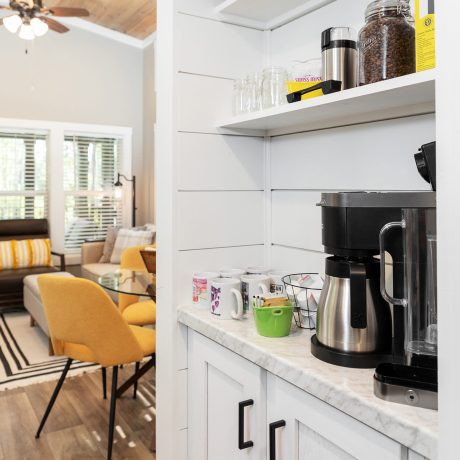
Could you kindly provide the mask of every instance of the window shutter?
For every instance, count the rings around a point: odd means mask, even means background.
[[[47,218],[47,134],[36,132],[9,132],[0,130],[0,219]]]
[[[64,182],[65,204],[65,244],[66,252],[78,252],[83,242],[90,240],[96,240],[105,239],[108,227],[122,224],[122,202],[115,199],[113,186],[117,173],[121,170],[122,152],[122,139],[115,137],[89,136],[66,133],[64,141]]]

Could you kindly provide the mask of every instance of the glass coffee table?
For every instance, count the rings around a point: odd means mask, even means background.
[[[149,297],[156,302],[156,275],[143,271],[136,271],[124,269],[120,269],[113,272],[108,273],[102,276],[98,280],[98,284],[107,290],[119,293],[142,297]],[[151,359],[146,362],[143,366],[137,369],[133,376],[118,388],[117,393],[117,397],[123,395],[131,386],[135,385],[142,376],[156,364],[155,353]]]
[[[143,297],[149,297],[156,302],[156,275],[143,271],[136,271],[124,269],[120,269],[113,272],[108,273],[100,277],[98,281],[100,286],[108,290],[119,293]]]

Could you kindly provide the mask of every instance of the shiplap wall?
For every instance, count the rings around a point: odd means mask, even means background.
[[[321,210],[317,205],[322,191],[347,190],[426,190],[430,188],[417,173],[413,156],[421,144],[435,140],[435,119],[434,114],[401,119],[272,138],[271,143],[272,233],[272,265],[278,268],[296,271],[315,271],[324,272],[323,257],[319,254],[322,250],[321,239]]]
[[[190,301],[190,284],[193,271],[218,269],[229,265],[242,267],[255,263],[265,263],[274,268],[290,271],[324,271],[324,256],[321,243],[321,212],[317,205],[322,191],[343,190],[405,190],[428,189],[427,184],[419,177],[414,164],[413,155],[421,144],[435,140],[435,114],[276,137],[266,139],[235,134],[225,136],[216,126],[218,120],[227,119],[231,114],[233,79],[261,69],[267,62],[289,68],[293,61],[320,57],[320,34],[326,27],[347,25],[359,30],[364,23],[364,12],[369,0],[338,0],[267,34],[253,29],[220,22],[213,12],[218,0],[179,0],[177,18],[177,149],[178,161],[177,182],[178,204],[179,298],[181,303]],[[264,243],[272,248],[264,253]],[[336,13],[340,8],[340,20]]]
[[[177,27],[177,150],[178,165],[177,176],[178,269],[177,282],[179,303],[190,303],[192,275],[194,271],[216,271],[225,266],[243,267],[264,262],[264,189],[265,185],[264,168],[264,138],[221,134],[215,127],[217,120],[231,116],[233,80],[261,68],[264,57],[264,34],[260,31],[220,22],[212,18],[212,2],[198,2],[180,1],[176,17]]]
[[[417,173],[413,155],[422,144],[435,140],[435,114],[420,116],[275,137],[270,139],[270,176],[268,180],[271,193],[271,218],[269,223],[272,245],[269,264],[276,268],[294,272],[303,271],[312,271],[324,272],[324,256],[321,241],[321,210],[317,205],[322,191],[359,190],[425,190],[430,188]],[[270,37],[270,60],[272,64],[290,67],[293,60],[304,60],[321,57],[320,39],[322,30],[335,26],[351,26],[358,31],[364,25],[364,13],[369,0],[338,0],[271,32]]]

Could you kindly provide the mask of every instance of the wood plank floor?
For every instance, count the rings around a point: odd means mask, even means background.
[[[56,382],[48,382],[8,391],[0,392],[0,460],[73,460],[106,459],[109,401],[102,398],[101,371],[66,379],[40,439],[36,440],[34,436],[43,413],[55,386]],[[155,459],[155,393],[154,370],[147,373],[139,383],[137,400],[132,399],[131,389],[118,400],[113,460],[135,459],[150,460]],[[126,367],[120,371],[119,381],[126,379],[134,370],[130,367]],[[110,395],[111,372],[108,370],[108,391]]]

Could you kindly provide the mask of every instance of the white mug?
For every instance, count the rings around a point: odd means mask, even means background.
[[[249,274],[267,274],[270,272],[270,268],[269,268],[262,266],[251,266],[253,267],[248,267],[246,268],[246,272]]]
[[[216,278],[211,283],[211,313],[219,318],[223,320],[234,319],[241,319],[243,316],[243,305],[242,296],[240,290],[241,283],[238,279],[226,278]]]
[[[242,283],[242,292],[244,313],[247,314],[252,304],[253,297],[262,294],[266,294],[270,292],[270,279],[267,275],[261,274],[249,274],[247,275],[243,275],[241,279]]]
[[[270,278],[270,292],[276,294],[281,294],[285,295],[285,287],[283,282],[282,279],[286,274],[286,272],[278,271],[273,271],[268,274]]]
[[[226,278],[241,279],[241,276],[245,275],[246,271],[242,269],[222,268],[220,271],[220,275],[222,278]]]
[[[219,277],[218,273],[214,272],[201,272],[193,274],[193,303],[201,309],[205,309],[209,310],[211,305],[211,281],[214,279]]]

